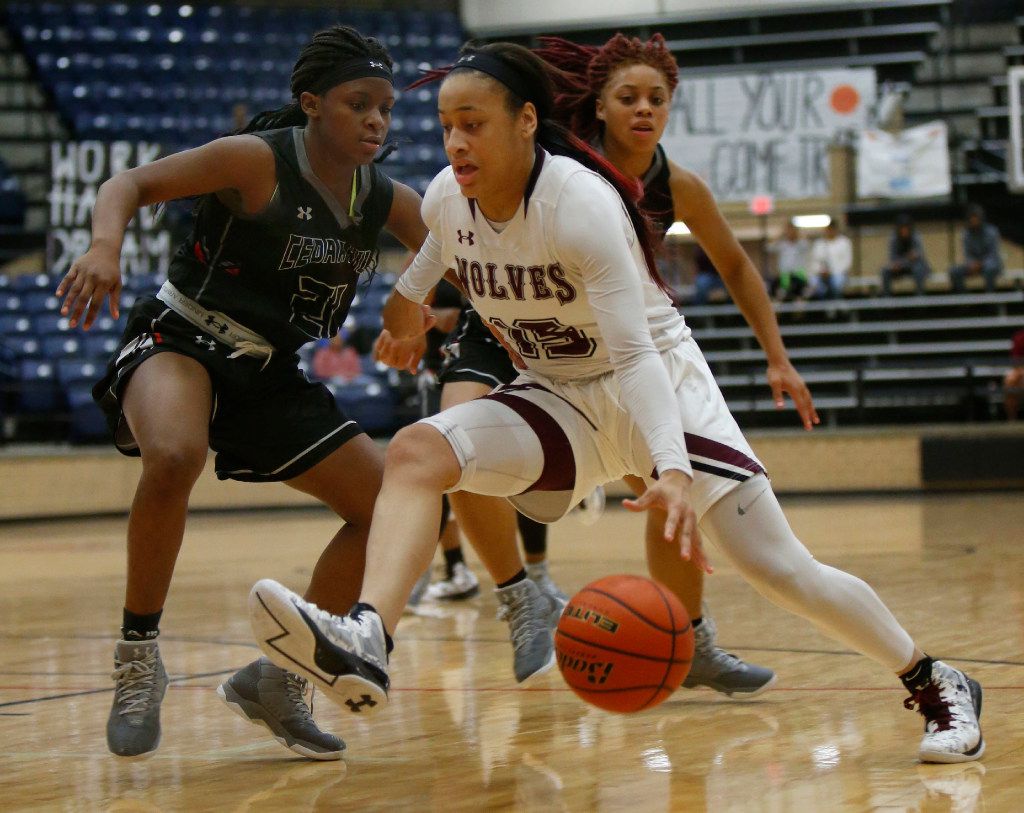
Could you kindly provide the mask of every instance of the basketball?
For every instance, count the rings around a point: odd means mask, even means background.
[[[688,673],[694,649],[694,633],[688,614],[679,599],[663,586],[647,578],[630,575],[613,575],[591,582],[570,599],[561,616],[555,635],[555,643],[558,666],[569,687],[583,700],[607,711],[630,713],[656,707],[678,688]]]

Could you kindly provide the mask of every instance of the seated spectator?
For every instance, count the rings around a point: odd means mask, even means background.
[[[923,295],[925,291],[925,282],[932,271],[925,257],[923,245],[909,215],[903,214],[897,220],[896,227],[889,243],[889,262],[881,271],[882,292],[887,296],[892,296],[892,280],[908,275],[913,277],[917,294]]]
[[[1011,353],[1011,362],[1013,366],[1006,374],[1003,381],[1004,393],[1004,405],[1007,419],[1012,421],[1018,419],[1019,409],[1019,402],[1021,394],[1024,389],[1024,330],[1019,330],[1013,335]]]
[[[769,247],[769,252],[774,256],[775,274],[768,285],[771,295],[779,301],[802,299],[808,287],[808,265],[810,246],[808,241],[799,232],[796,226],[790,221],[786,225],[782,233]]]
[[[842,297],[846,279],[852,266],[852,243],[848,237],[841,233],[835,220],[832,220],[826,228],[824,235],[817,240],[813,248],[810,282],[811,286],[810,297],[814,299],[833,299]]]
[[[696,245],[693,259],[696,270],[693,304],[698,305],[703,305],[708,303],[710,295],[714,290],[726,290],[725,286],[713,263],[702,248]]]
[[[996,225],[986,223],[984,209],[973,203],[967,210],[967,223],[962,235],[964,258],[964,262],[949,269],[950,278],[954,292],[964,292],[966,277],[979,275],[984,278],[985,289],[990,292],[994,292],[996,281],[1003,269],[1000,247],[1000,233]]]
[[[359,355],[355,348],[346,344],[347,332],[343,329],[328,340],[319,344],[312,359],[312,371],[315,377],[322,380],[340,380],[346,382],[351,381],[361,374],[362,370]]]

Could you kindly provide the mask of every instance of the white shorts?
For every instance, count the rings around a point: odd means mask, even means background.
[[[552,380],[528,371],[509,384],[500,386],[483,398],[464,403],[423,420],[440,431],[450,443],[463,469],[461,480],[451,489],[507,497],[518,510],[537,521],[551,523],[561,518],[597,486],[634,474],[649,484],[655,480],[653,461],[642,434],[623,404],[617,380],[612,373],[579,382]],[[690,338],[662,354],[679,404],[689,459],[693,468],[692,504],[699,519],[722,495],[764,470],[733,418],[697,344]]]

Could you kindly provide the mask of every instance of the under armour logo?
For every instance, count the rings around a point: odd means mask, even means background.
[[[304,206],[299,206],[297,215],[298,219],[307,221],[312,219],[312,207],[310,206],[302,207]]]
[[[474,234],[472,231],[468,231],[465,235],[460,228],[457,232],[458,234],[458,239],[461,244],[465,243],[471,246],[474,245]]]
[[[359,713],[364,706],[371,708],[377,706],[377,701],[373,700],[371,696],[363,693],[360,701],[354,701],[351,699],[346,699],[345,704],[354,712]]]
[[[471,54],[469,55],[465,55],[459,58],[456,64],[461,64],[468,63],[472,62],[475,58],[476,54]]]
[[[370,60],[368,64],[370,67],[383,70],[385,66],[382,62]]]
[[[201,335],[196,335],[195,340],[196,344],[206,347],[209,351],[213,351],[216,347],[216,342],[211,338]]]

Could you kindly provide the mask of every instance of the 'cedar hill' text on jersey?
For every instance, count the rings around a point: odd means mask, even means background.
[[[355,296],[359,275],[375,267],[378,235],[390,211],[394,191],[390,180],[375,164],[360,167],[356,174],[356,194],[351,215],[313,172],[304,148],[302,128],[295,127],[254,133],[270,146],[274,154],[278,186],[264,210],[252,216],[233,211],[212,194],[200,207],[189,242],[181,247],[171,263],[169,279],[181,293],[208,309],[220,311],[263,337],[279,351],[292,352],[310,340],[336,334]]]

